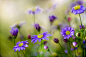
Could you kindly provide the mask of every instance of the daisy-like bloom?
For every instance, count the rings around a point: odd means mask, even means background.
[[[20,41],[16,43],[16,47],[15,45],[13,49],[14,51],[15,52],[18,50],[20,53],[20,50],[24,50],[26,49],[24,48],[29,46],[26,44],[30,44],[28,42],[28,40],[24,41],[21,41],[20,43]]]
[[[64,39],[68,39],[73,36],[75,31],[74,30],[72,27],[64,27],[66,28],[62,29],[61,33],[64,38]]]
[[[73,7],[71,11],[71,12],[75,14],[79,14],[83,13],[86,9],[84,6],[80,5],[77,5]]]
[[[10,32],[12,35],[13,36],[17,36],[18,32],[18,28],[12,28],[10,31]]]
[[[44,39],[49,40],[47,37],[52,36],[51,34],[48,34],[48,32],[44,32],[44,33],[37,35],[32,35],[35,36],[30,39],[33,41],[30,41],[34,43],[37,42],[38,39],[40,43],[42,39],[43,41]]]
[[[42,7],[41,9],[38,5],[36,8],[32,8],[27,10],[27,14],[33,14],[31,15],[37,14],[42,12]]]
[[[11,28],[16,28],[20,29],[20,27],[24,24],[26,24],[26,21],[16,21],[18,22],[14,22],[16,23],[12,25]]]

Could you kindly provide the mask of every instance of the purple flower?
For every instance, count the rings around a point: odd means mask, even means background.
[[[86,9],[84,6],[80,5],[77,5],[73,7],[71,11],[71,12],[75,14],[79,14],[83,13]]]
[[[56,19],[57,19],[57,17],[53,15],[49,16],[49,19],[51,23]]]
[[[75,32],[73,28],[71,27],[64,27],[66,28],[62,29],[61,33],[64,38],[64,39],[68,39],[73,36],[71,35],[74,35],[74,31]]]
[[[32,8],[27,10],[27,14],[33,14],[31,15],[37,14],[43,11],[42,10],[38,5],[36,8]]]
[[[24,48],[29,46],[26,44],[30,44],[28,42],[28,40],[24,41],[21,41],[20,43],[20,41],[16,43],[16,47],[15,45],[13,49],[14,51],[15,52],[18,50],[20,53],[20,50],[24,50],[26,49]]]
[[[44,41],[43,44],[46,45],[47,43],[47,41]]]
[[[66,55],[68,52],[68,50],[65,50]]]
[[[80,26],[82,25],[79,25],[80,29],[85,29],[84,25]]]
[[[35,24],[34,25],[35,29],[39,31],[41,30],[41,28],[39,24],[37,23]]]
[[[85,44],[86,42],[86,40],[83,40],[83,44]]]
[[[74,42],[72,43],[74,47],[78,47],[78,43],[76,42]]]
[[[51,34],[48,34],[48,32],[44,32],[44,33],[37,35],[32,35],[35,36],[30,39],[33,41],[30,41],[34,43],[37,42],[38,39],[40,43],[42,39],[43,41],[44,39],[49,40],[47,37],[52,36]]]
[[[59,43],[59,42],[58,38],[54,38],[53,40],[55,43]]]
[[[44,49],[47,50],[48,48],[48,46],[44,46]]]
[[[12,35],[13,36],[17,36],[18,32],[18,28],[12,28],[10,31],[10,32]]]
[[[79,5],[83,5],[83,0],[79,0],[75,2],[78,4]]]

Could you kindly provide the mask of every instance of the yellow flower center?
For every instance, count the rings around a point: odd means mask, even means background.
[[[69,35],[70,33],[70,31],[66,31],[66,35]]]
[[[23,43],[21,43],[20,42],[19,47],[23,46]]]
[[[77,6],[74,6],[75,11],[76,10],[80,9],[80,5],[75,5]]]
[[[39,35],[36,37],[41,38],[43,37],[43,35]]]
[[[36,11],[36,8],[33,8],[30,10],[35,11]]]

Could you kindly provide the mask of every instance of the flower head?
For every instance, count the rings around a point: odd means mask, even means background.
[[[12,28],[10,31],[10,32],[12,35],[13,36],[17,36],[18,32],[18,28]]]
[[[51,23],[56,19],[57,19],[57,17],[53,15],[49,16],[49,19]]]
[[[64,27],[66,28],[62,29],[61,33],[64,38],[64,39],[68,39],[73,36],[71,35],[74,35],[74,31],[75,32],[73,28],[71,27]]]
[[[48,48],[48,46],[44,46],[44,49],[47,50]]]
[[[27,9],[27,14],[33,14],[31,15],[37,14],[43,11],[42,10],[38,5],[36,8],[32,8],[28,10]]]
[[[80,26],[82,25],[79,25],[80,29],[85,29],[84,25]]]
[[[22,22],[16,21],[18,22],[14,22],[16,23],[12,25],[11,28],[16,28],[20,29],[23,24],[27,24],[26,23],[25,21],[20,21]]]
[[[78,47],[78,43],[76,42],[74,42],[72,43],[74,47]]]
[[[28,39],[31,39],[31,35],[28,35]]]
[[[55,43],[59,43],[59,42],[58,38],[54,38],[53,40]]]
[[[23,50],[24,50],[26,49],[24,48],[29,46],[26,44],[30,44],[28,42],[28,40],[24,41],[21,41],[20,43],[20,41],[16,43],[16,47],[15,45],[13,49],[14,51],[15,53],[18,49],[18,51]]]
[[[73,7],[71,11],[71,12],[75,14],[79,14],[83,13],[86,9],[84,6],[80,5],[77,5]]]
[[[68,22],[71,22],[71,17],[68,17]]]
[[[30,39],[33,41],[30,41],[34,43],[37,42],[38,39],[40,43],[42,39],[43,41],[44,39],[49,40],[47,37],[52,36],[51,34],[48,34],[48,32],[44,32],[44,33],[37,35],[32,35],[35,36]]]
[[[37,23],[35,24],[34,25],[35,29],[38,31],[42,30],[41,29],[40,25]]]

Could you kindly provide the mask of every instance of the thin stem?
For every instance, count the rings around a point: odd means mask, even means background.
[[[79,14],[81,26],[82,26],[82,23],[80,14]]]
[[[24,57],[26,57],[24,51],[23,49],[23,51]]]
[[[15,37],[14,39],[14,47],[15,45]]]
[[[60,43],[59,42],[60,47],[64,50],[64,48],[62,47]]]
[[[19,57],[18,50],[17,52],[17,56]]]
[[[52,54],[49,49],[49,52],[52,56]]]
[[[35,13],[34,15],[34,25],[35,23]]]
[[[70,23],[68,20],[69,26],[69,28],[70,26],[71,28]]]

